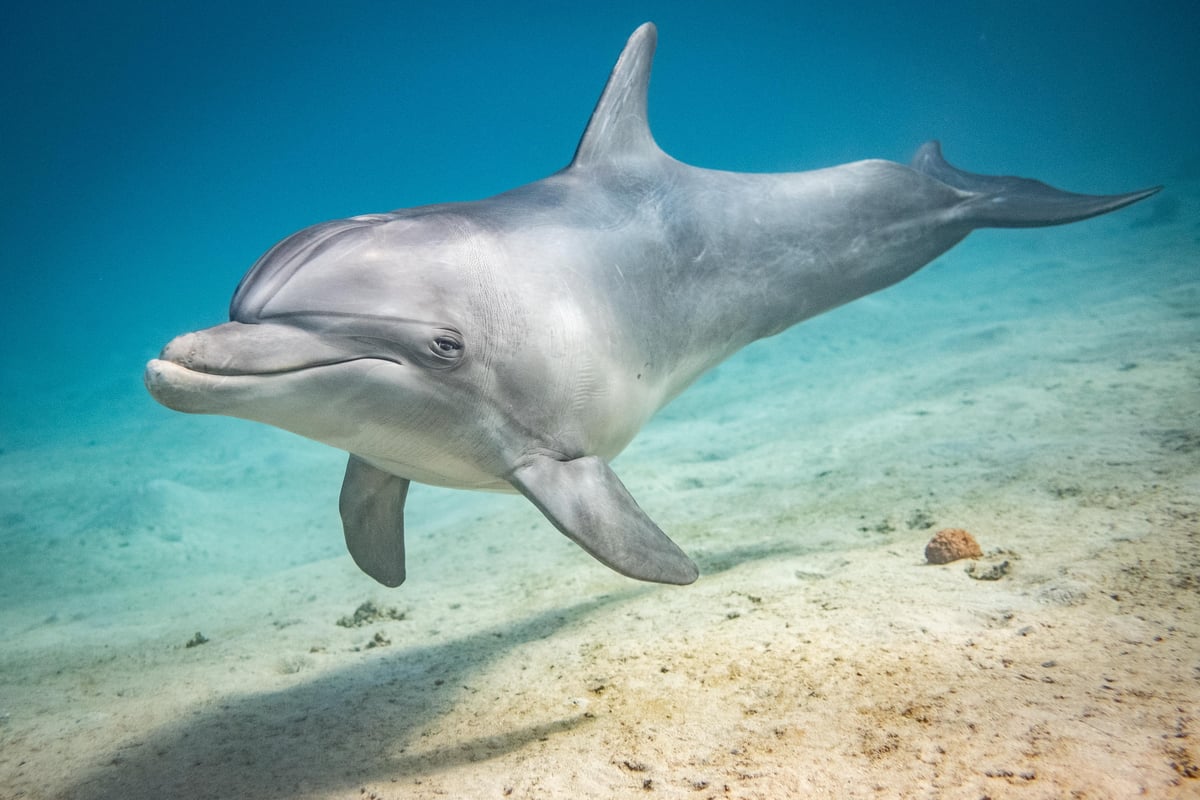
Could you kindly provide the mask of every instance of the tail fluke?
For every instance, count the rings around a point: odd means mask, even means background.
[[[1007,176],[989,176],[970,173],[952,166],[944,159],[939,141],[929,141],[920,148],[911,162],[911,167],[918,172],[955,188],[976,195],[962,206],[964,218],[973,227],[1022,228],[1056,225],[1078,221],[1119,209],[1157,193],[1161,186],[1120,195],[1088,195],[1065,192],[1036,180]]]

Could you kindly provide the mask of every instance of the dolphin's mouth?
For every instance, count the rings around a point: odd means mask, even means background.
[[[238,408],[275,394],[282,394],[293,390],[291,378],[313,381],[305,373],[328,374],[327,381],[350,380],[355,373],[346,371],[354,361],[368,369],[383,364],[404,365],[405,361],[388,342],[370,337],[320,335],[293,326],[274,324],[247,324],[232,322],[177,337],[166,345],[159,357],[148,362],[143,376],[147,389],[158,402],[175,410],[191,413],[223,413],[241,417]]]
[[[242,374],[216,374],[194,370],[169,360],[152,359],[145,366],[144,383],[151,396],[159,403],[175,411],[193,414],[218,414],[263,422],[308,436],[314,408],[323,408],[344,398],[364,381],[368,381],[375,370],[393,366],[384,360],[361,358],[278,372]],[[336,426],[339,415],[330,416]]]

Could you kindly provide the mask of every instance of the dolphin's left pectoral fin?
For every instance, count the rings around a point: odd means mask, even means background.
[[[513,486],[533,502],[557,528],[591,555],[614,570],[634,579],[682,585],[692,583],[699,576],[696,565],[642,510],[608,465],[600,457],[591,456],[562,462],[548,457],[538,457],[514,471],[510,479]]]
[[[403,517],[405,500],[410,484],[409,480],[389,474],[372,466],[354,455],[350,455],[340,496],[339,505],[348,550],[359,567],[378,582],[390,587],[399,586],[405,578],[404,524]]]

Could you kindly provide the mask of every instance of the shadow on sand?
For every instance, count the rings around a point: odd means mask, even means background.
[[[588,722],[582,713],[542,724],[514,728],[503,735],[462,741],[452,748],[407,753],[470,688],[473,678],[493,661],[519,645],[547,637],[607,605],[628,599],[633,593],[610,595],[434,646],[410,648],[333,671],[307,683],[272,692],[227,698],[221,704],[200,708],[187,717],[117,745],[106,764],[93,768],[64,793],[64,797],[92,800],[146,800],[255,797],[261,800],[294,798],[297,794],[347,792],[369,783],[383,783],[500,755]]]
[[[592,718],[580,712],[537,724],[514,727],[501,735],[461,739],[453,747],[421,748],[421,740],[472,689],[471,682],[493,662],[521,645],[549,637],[601,610],[659,589],[637,586],[628,591],[600,597],[430,647],[405,649],[330,672],[309,682],[273,692],[226,698],[225,702],[196,709],[189,716],[114,746],[107,763],[92,768],[62,794],[73,800],[192,800],[252,797],[261,800],[284,800],[301,794],[356,793],[361,786],[405,780],[502,755],[590,723]],[[772,546],[731,548],[700,559],[709,575],[743,563],[808,549]]]

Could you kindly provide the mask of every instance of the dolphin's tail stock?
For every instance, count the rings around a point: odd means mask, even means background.
[[[1065,192],[1036,180],[1007,176],[989,176],[970,173],[954,167],[944,159],[939,141],[929,141],[920,148],[911,162],[911,167],[918,172],[974,196],[961,206],[964,220],[974,228],[988,227],[1007,228],[1040,227],[1074,222],[1113,211],[1155,194],[1162,186],[1125,194],[1111,195],[1088,195]]]

